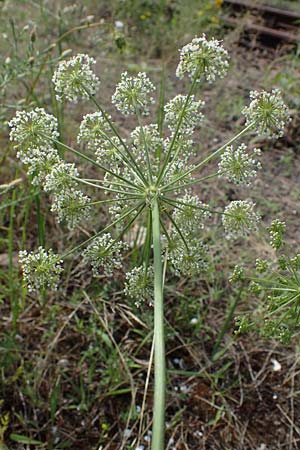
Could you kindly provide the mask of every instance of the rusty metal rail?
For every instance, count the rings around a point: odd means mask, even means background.
[[[231,14],[224,17],[225,22],[233,26],[242,25],[246,31],[252,31],[256,32],[261,36],[267,37],[274,44],[280,41],[291,43],[300,43],[300,13],[288,10],[285,10],[267,5],[259,4],[243,0],[224,0],[224,5],[230,6]],[[241,14],[245,15],[244,20],[241,20]],[[300,0],[299,2],[299,10],[300,8]]]

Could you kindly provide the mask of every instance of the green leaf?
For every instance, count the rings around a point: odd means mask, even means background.
[[[32,439],[23,435],[15,434],[11,433],[13,434],[10,434],[10,439],[15,442],[23,444],[38,445],[44,445],[44,443],[40,441]]]

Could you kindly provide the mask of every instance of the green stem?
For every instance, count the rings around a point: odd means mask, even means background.
[[[166,379],[165,347],[164,332],[163,294],[163,278],[162,255],[160,229],[160,215],[158,202],[155,197],[152,206],[152,218],[153,240],[154,266],[154,374],[155,378],[154,383],[154,398],[153,421],[152,450],[164,450],[165,416],[165,401]]]
[[[148,145],[147,143],[145,134],[144,129],[140,115],[137,103],[138,102],[134,101],[134,105],[135,111],[139,126],[142,137],[143,142],[146,156],[146,160],[148,172],[149,180],[150,184],[152,184],[152,173],[150,159],[150,155]]]
[[[89,162],[93,165],[108,173],[114,177],[115,177],[123,181],[129,185],[136,187],[133,183],[121,176],[112,171],[106,167],[98,163],[94,160],[81,152],[61,142],[48,136],[43,134],[44,137],[50,140],[51,140],[58,145],[61,146],[67,150],[70,151],[81,158]]]
[[[168,187],[183,179],[191,173],[208,163],[209,161],[217,156],[223,152],[226,148],[226,147],[230,145],[235,141],[242,136],[253,127],[255,123],[250,123],[249,125],[244,128],[236,135],[219,148],[208,156],[206,158],[195,165],[190,169],[178,177],[168,184],[161,187],[161,191]]]
[[[165,196],[161,196],[161,200],[169,205],[179,209],[183,210],[183,208],[181,208],[177,205],[185,206],[193,209],[197,209],[202,211],[206,211],[212,214],[217,214],[223,216],[227,216],[232,217],[233,215],[231,214],[215,210],[209,209],[211,208],[202,207],[183,202],[166,197]]]
[[[109,117],[101,106],[96,99],[88,90],[84,88],[87,93],[88,94],[90,99],[95,105],[101,113],[102,113],[103,117],[108,124],[115,135],[119,140],[129,158],[131,159],[136,171],[143,183],[147,185],[147,181],[139,167],[134,157],[131,153],[118,131]]]
[[[156,185],[158,186],[163,176],[169,171],[172,164],[176,159],[180,148],[176,151],[174,156],[175,157],[171,158],[173,148],[176,142],[184,116],[187,107],[196,85],[199,74],[199,67],[196,72],[183,106],[177,123],[176,128],[171,141],[165,160],[162,167],[157,179]],[[167,167],[170,160],[171,162],[170,167]]]
[[[243,287],[241,287],[238,293],[234,298],[231,304],[230,305],[228,313],[220,331],[219,332],[213,349],[212,356],[212,360],[215,361],[219,358],[218,357],[219,348],[225,334],[229,328],[231,321],[233,317],[238,304],[241,298]]]
[[[71,176],[71,178],[81,183],[91,186],[95,187],[98,189],[103,190],[108,192],[112,192],[122,194],[124,195],[125,194],[129,196],[131,195],[133,196],[137,196],[137,192],[123,191],[111,188],[90,182],[80,178]],[[142,198],[142,196],[139,197]]]
[[[89,182],[95,183],[99,183],[118,186],[121,187],[128,189],[129,186],[124,184],[125,183],[119,183],[111,180],[99,179],[93,179],[85,178],[82,180]],[[132,189],[134,189],[139,192],[144,193],[144,191],[141,187],[137,186],[136,187],[132,186],[129,187]]]
[[[16,331],[18,318],[19,314],[19,307],[18,296],[16,296],[15,288],[14,271],[13,255],[14,247],[14,230],[15,208],[15,203],[16,191],[14,190],[12,194],[12,200],[10,209],[10,213],[8,233],[8,254],[9,276],[9,284],[10,288],[9,289],[11,308],[12,320],[12,324],[14,332]]]
[[[145,204],[144,202],[140,202],[132,208],[127,211],[117,219],[111,223],[106,227],[93,235],[86,240],[79,244],[62,255],[62,259],[66,258],[68,256],[73,253],[74,253],[84,246],[86,246],[86,245],[97,237],[104,233],[123,220],[132,213],[138,211],[138,212],[135,217],[137,217],[140,213],[143,208],[144,208]]]
[[[228,172],[227,171],[223,171],[221,172],[217,172],[201,178],[195,178],[188,182],[183,184],[179,184],[178,186],[173,186],[167,189],[161,189],[161,192],[165,193],[168,192],[174,191],[178,189],[182,189],[186,187],[189,187],[195,184],[215,178],[223,175]]]

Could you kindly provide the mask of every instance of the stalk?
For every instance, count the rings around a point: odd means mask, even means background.
[[[163,272],[161,247],[160,224],[160,213],[157,198],[154,198],[152,205],[152,219],[153,241],[154,265],[154,379],[154,398],[153,419],[152,450],[164,450],[165,406],[166,373],[165,354],[164,325],[163,300]]]

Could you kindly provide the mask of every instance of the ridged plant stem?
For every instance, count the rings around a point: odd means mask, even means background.
[[[160,223],[160,215],[158,201],[154,197],[152,205],[152,223],[153,241],[154,263],[154,379],[154,397],[153,420],[152,445],[152,450],[164,450],[165,418],[165,400],[166,378],[165,348],[164,329],[163,287],[163,271],[161,246]]]

